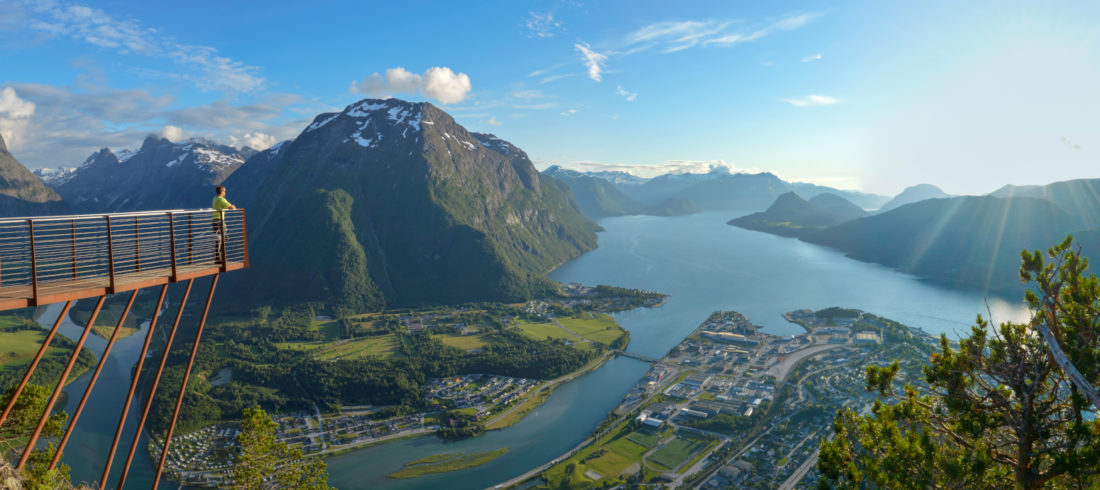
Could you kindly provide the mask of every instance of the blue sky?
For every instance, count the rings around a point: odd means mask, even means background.
[[[772,171],[785,178],[889,194],[916,183],[931,182],[952,193],[985,193],[1007,183],[1030,184],[1100,175],[1100,9],[1092,2],[546,2],[204,2],[172,3],[114,1],[87,3],[0,0],[0,131],[17,157],[30,167],[77,165],[96,148],[135,148],[146,134],[162,134],[174,140],[201,136],[228,144],[261,147],[295,136],[315,115],[369,96],[393,96],[438,104],[471,130],[492,132],[526,150],[540,169],[555,164],[584,169],[626,169],[645,175],[670,169],[695,170],[718,164],[750,171]]]

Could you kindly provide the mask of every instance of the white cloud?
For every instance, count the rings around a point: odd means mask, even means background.
[[[502,124],[503,123],[499,121],[494,117],[496,116],[490,116],[489,119],[479,121],[480,123],[494,126],[498,126]]]
[[[353,92],[364,93],[372,97],[381,98],[387,98],[400,93],[414,94],[419,92],[444,104],[454,103],[463,101],[468,96],[472,89],[469,77],[463,73],[456,74],[448,67],[432,67],[425,71],[423,75],[418,75],[410,72],[401,67],[386,69],[385,76],[375,73],[367,77],[361,82],[352,81],[350,89]]]
[[[624,97],[628,101],[634,102],[637,98],[637,93],[630,92],[625,89],[620,85],[616,87],[615,93]]]
[[[665,174],[685,174],[689,173],[696,174],[707,173],[715,171],[732,173],[760,173],[758,168],[739,168],[734,165],[723,160],[671,160],[661,164],[638,164],[608,163],[588,161],[580,161],[560,163],[562,167],[588,172],[611,171],[621,171],[637,176],[647,178]]]
[[[26,130],[36,110],[36,105],[32,102],[21,99],[13,87],[4,87],[0,92],[0,136],[5,142],[9,150],[14,151],[22,147]]]
[[[601,72],[607,60],[607,55],[599,53],[591,49],[589,45],[585,43],[576,43],[574,46],[576,51],[580,52],[583,61],[587,69],[587,73],[589,78],[595,81],[600,82],[602,78]]]
[[[560,74],[548,76],[544,78],[539,81],[540,84],[544,84],[561,79],[573,76],[573,74]]]
[[[169,125],[163,127],[160,133],[162,137],[174,142],[180,141],[185,139],[185,133],[180,127]]]
[[[526,99],[524,100],[544,98],[547,96],[538,90],[516,90],[511,93],[512,97],[518,99]]]
[[[272,135],[259,132],[250,132],[244,134],[240,137],[231,136],[229,139],[231,146],[240,147],[250,147],[254,149],[262,151],[272,146],[280,140]]]
[[[553,12],[549,12],[542,14],[535,12],[529,12],[528,18],[524,21],[524,25],[530,32],[530,37],[547,38],[553,37],[560,32],[564,32],[561,22],[555,19]]]
[[[802,62],[808,62],[817,61],[822,59],[822,55],[818,53],[813,55],[807,56],[801,59]]]
[[[780,99],[783,101],[797,107],[823,106],[828,105],[832,105],[840,103],[840,99],[834,97],[822,95],[809,95],[803,97]]]
[[[641,51],[660,45],[662,52],[674,52],[692,47],[720,33],[729,26],[730,22],[704,21],[664,21],[648,25],[627,35],[625,40],[631,51]]]
[[[572,108],[567,110],[560,113],[560,115],[564,116],[568,116],[573,115],[579,112],[579,108]]]
[[[145,27],[135,20],[116,18],[102,10],[71,3],[44,1],[34,5],[28,25],[33,29],[51,36],[67,37],[126,55],[138,55],[169,60],[186,69],[183,73],[168,74],[172,78],[178,78],[190,81],[201,89],[237,92],[255,91],[263,88],[265,79],[257,75],[259,69],[217,54],[217,49],[207,46],[182,44],[165,35],[156,29]]]
[[[423,79],[423,91],[426,96],[437,99],[444,104],[456,103],[464,100],[472,90],[471,82],[468,76],[463,73],[455,74],[450,68],[442,67],[433,67],[426,70]]]

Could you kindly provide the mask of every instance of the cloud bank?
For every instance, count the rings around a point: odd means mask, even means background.
[[[402,67],[386,69],[385,75],[375,73],[367,77],[361,82],[352,82],[350,90],[354,93],[363,93],[376,98],[389,98],[397,94],[414,94],[419,93],[445,104],[461,102],[466,99],[472,90],[470,79],[465,73],[457,73],[446,67],[431,67],[421,75],[409,72]]]

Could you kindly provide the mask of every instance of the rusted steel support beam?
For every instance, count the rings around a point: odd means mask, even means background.
[[[191,353],[183,378],[175,406],[173,414],[163,445],[161,454],[152,485],[153,490],[157,489],[167,456],[172,436],[189,380],[189,376],[192,370],[193,364],[196,357],[199,344],[215,290],[220,275],[214,275],[212,281],[203,312],[198,326]]]
[[[105,295],[100,297],[82,334],[77,342],[75,349],[62,373],[35,429],[30,437],[15,469],[22,469],[34,448],[41,433],[53,409],[69,375],[79,356],[84,344],[105,301]]]
[[[116,451],[118,446],[132,400],[137,388],[146,355],[147,355],[164,300],[166,296],[168,285],[164,284],[161,289],[158,301],[148,328],[147,334],[134,372],[131,384],[126,398],[115,434],[107,457],[105,466],[98,486],[101,490],[105,487]]]
[[[70,308],[73,301],[68,301],[63,308],[43,342],[35,357],[32,361],[23,377],[0,417],[0,425],[1,427],[9,415],[20,395],[32,376],[38,364],[43,357]]]
[[[126,306],[119,318],[115,328],[104,350],[81,399],[77,407],[71,415],[69,425],[58,445],[48,469],[52,470],[56,466],[60,459],[64,449],[76,425],[84,407],[88,400],[102,370],[117,339],[119,332],[127,317],[137,296],[138,290],[134,290],[131,294]]]
[[[169,334],[160,363],[153,379],[149,393],[135,432],[124,466],[117,485],[118,490],[122,489],[128,475],[132,460],[138,447],[140,437],[156,393],[157,387],[167,361],[172,344],[192,287],[194,280],[189,279],[174,322]]]

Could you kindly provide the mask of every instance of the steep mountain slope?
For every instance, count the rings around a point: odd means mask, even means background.
[[[808,203],[827,212],[832,216],[839,219],[839,222],[866,216],[870,213],[844,198],[834,194],[827,193],[823,193],[809,199]]]
[[[342,112],[319,115],[296,139],[281,146],[276,155],[249,161],[238,175],[226,181],[227,188],[247,197],[252,269],[229,278],[231,303],[242,305],[275,302],[322,301],[332,306],[359,310],[380,308],[383,304],[407,305],[496,299],[517,300],[555,288],[543,274],[561,263],[596,246],[595,224],[583,216],[568,190],[544,181],[523,151],[494,136],[470,133],[444,112],[428,103],[368,99],[348,106]],[[261,175],[265,178],[245,179],[244,175]],[[253,163],[267,166],[252,170]]]
[[[896,196],[877,209],[879,213],[886,212],[904,205],[930,199],[935,199],[953,197],[936,186],[929,184],[919,184],[908,187]]]
[[[40,179],[14,158],[8,150],[2,137],[0,137],[0,216],[6,217],[63,214],[68,212],[68,207],[61,201],[61,197],[55,192],[44,184]]]
[[[92,155],[70,175],[56,181],[55,189],[74,211],[84,213],[208,207],[213,194],[213,186],[220,184],[256,151],[248,148],[241,150],[200,140],[194,140],[177,144],[166,139],[149,136],[138,151],[123,153],[122,159],[105,147]]]
[[[805,241],[833,247],[856,259],[884,264],[909,273],[939,281],[982,289],[1018,292],[1021,288],[1017,275],[1021,249],[1044,249],[1059,241],[1073,229],[1073,219],[1051,202],[1032,198],[1000,198],[988,196],[968,197],[924,200],[883,213],[842,223],[801,237]]]
[[[1079,179],[1038,186],[1019,186],[1007,185],[989,195],[999,197],[1030,197],[1043,199],[1053,202],[1078,221],[1077,225],[1082,228],[1092,229],[1100,228],[1100,179]]]
[[[543,171],[543,175],[563,182],[570,188],[582,212],[591,219],[600,219],[606,217],[633,214],[643,207],[621,191],[611,182],[607,180],[557,166],[552,166]]]
[[[767,210],[730,220],[728,224],[747,229],[765,232],[783,236],[798,237],[866,214],[862,209],[838,196],[823,194],[815,197],[809,201],[805,200],[792,191],[779,196]]]

